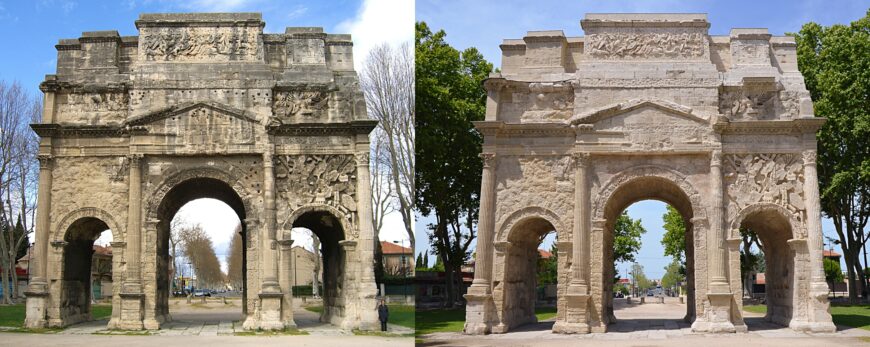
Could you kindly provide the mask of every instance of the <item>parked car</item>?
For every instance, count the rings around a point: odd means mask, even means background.
[[[211,293],[209,291],[205,290],[195,290],[193,294],[194,297],[203,297],[203,296],[207,297],[211,297]]]

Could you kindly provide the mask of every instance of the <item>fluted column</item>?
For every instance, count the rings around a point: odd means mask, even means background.
[[[267,150],[263,155],[264,191],[263,189],[264,205],[264,225],[266,232],[261,234],[261,253],[264,257],[262,264],[264,268],[263,275],[263,280],[261,290],[264,293],[280,293],[278,279],[276,236],[276,216],[275,193],[275,186],[274,165],[272,152]]]
[[[359,328],[365,330],[375,330],[378,326],[378,319],[376,307],[377,286],[374,275],[375,231],[373,225],[372,199],[369,163],[370,159],[370,142],[358,142],[356,155],[357,175],[357,195],[359,230],[359,244],[355,252],[360,255],[361,263],[356,266],[360,273],[361,279],[356,287],[359,295],[358,304]],[[354,248],[351,243],[344,243],[350,247],[348,253],[354,253]]]
[[[804,172],[804,195],[806,200],[808,245],[809,249],[811,273],[811,289],[814,294],[822,293],[827,295],[828,291],[828,287],[825,278],[823,267],[823,246],[821,225],[820,221],[821,217],[821,212],[816,162],[817,150],[807,150],[803,152]]]
[[[588,279],[586,275],[586,268],[589,264],[589,250],[588,250],[590,219],[589,212],[590,214],[589,205],[590,201],[589,194],[589,186],[587,180],[587,170],[589,159],[589,153],[574,153],[573,156],[575,167],[575,172],[574,176],[575,184],[574,219],[572,245],[573,256],[572,269],[572,278],[569,287],[569,292],[573,294],[588,294]]]
[[[364,151],[360,151],[356,155],[358,203],[359,233],[360,240],[359,249],[362,253],[361,257],[364,265],[362,268],[361,278],[366,283],[370,282],[374,283],[374,231],[372,219],[373,214],[372,209],[371,195],[370,170],[369,165],[370,155],[367,144]]]
[[[496,154],[492,153],[483,153],[479,155],[483,161],[483,167],[481,183],[479,218],[478,232],[474,278],[471,286],[468,292],[477,295],[487,295],[491,293],[492,251],[492,246],[494,231],[494,218],[495,182]]]
[[[40,167],[38,182],[37,214],[36,219],[36,247],[34,247],[35,253],[31,260],[36,263],[31,266],[33,272],[33,278],[30,284],[29,292],[38,293],[45,293],[47,289],[48,246],[50,233],[50,219],[53,159],[51,155],[38,155]]]
[[[711,209],[709,226],[712,230],[711,239],[708,243],[711,264],[709,269],[710,273],[710,292],[719,294],[722,293],[730,293],[730,289],[727,282],[725,256],[725,231],[723,219],[724,215],[723,195],[722,164],[722,154],[720,150],[714,150],[711,155],[710,170]]]
[[[142,293],[141,269],[141,204],[142,200],[141,191],[141,164],[142,154],[132,154],[128,156],[129,164],[128,218],[127,222],[126,239],[127,244],[126,255],[128,271],[123,286],[123,292],[129,294],[138,294]]]

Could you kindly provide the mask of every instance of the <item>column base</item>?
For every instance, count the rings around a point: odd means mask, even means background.
[[[469,293],[464,295],[466,302],[466,322],[464,326],[463,333],[471,335],[481,335],[488,334],[492,332],[491,312],[493,303],[491,294],[474,294],[472,288],[469,288]],[[504,330],[506,333],[507,329],[505,326]],[[479,289],[474,291],[481,291]]]
[[[737,329],[731,320],[731,302],[733,298],[733,294],[725,292],[720,293],[709,293],[707,294],[711,307],[702,319],[696,319],[691,328],[693,332],[724,333],[732,333],[737,332]]]
[[[31,287],[30,289],[43,289],[40,291],[34,291],[28,290],[25,294],[27,298],[26,303],[26,316],[24,324],[25,328],[47,328],[48,322],[46,318],[47,314],[48,294],[44,289],[45,288],[35,288]]]
[[[143,304],[144,298],[144,293],[126,293],[122,292],[119,296],[121,297],[121,309],[120,318],[112,329],[129,330],[143,330],[145,327],[143,320],[144,314]]]
[[[553,329],[553,333],[574,334],[588,334],[590,331],[588,312],[588,308],[591,297],[591,295],[583,293],[584,288],[580,287],[575,288],[569,287],[566,297],[566,309],[567,307],[566,320],[563,322],[555,322]]]
[[[794,330],[801,331],[827,333],[836,332],[836,327],[833,323],[829,310],[830,305],[827,296],[827,291],[813,292],[808,300],[808,320],[799,322],[793,321],[789,323],[789,327]]]
[[[249,316],[243,324],[244,329],[249,330],[282,330],[288,327],[282,320],[282,303],[284,294],[279,291],[277,293],[263,292],[259,294],[260,300],[258,309],[256,311],[256,317]]]

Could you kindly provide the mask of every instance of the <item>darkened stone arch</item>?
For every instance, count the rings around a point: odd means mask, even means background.
[[[282,224],[284,231],[284,239],[290,238],[290,229],[295,228],[304,228],[309,230],[320,240],[322,265],[322,286],[323,310],[320,316],[320,321],[329,323],[339,326],[343,326],[347,323],[350,302],[347,300],[355,300],[347,295],[357,285],[352,263],[357,256],[357,250],[361,249],[355,240],[347,240],[358,238],[353,232],[353,225],[347,221],[346,215],[334,207],[324,204],[308,204],[294,210]],[[291,259],[282,259],[279,268],[292,268]],[[292,256],[290,252],[285,253]]]
[[[257,197],[244,186],[239,177],[230,173],[230,170],[224,170],[212,167],[200,167],[182,170],[169,176],[156,186],[151,192],[145,212],[145,220],[159,220],[159,208],[170,191],[181,183],[194,179],[201,178],[212,179],[223,182],[229,186],[240,199],[244,209],[233,208],[244,223],[244,218],[248,218],[259,216],[258,211],[252,201]]]
[[[147,259],[152,259],[157,269],[150,273],[146,271],[144,276],[151,276],[157,285],[150,291],[146,293],[146,306],[150,308],[145,313],[145,322],[156,326],[170,320],[169,309],[168,244],[171,220],[182,206],[191,201],[202,198],[211,198],[221,201],[234,210],[241,223],[243,236],[243,262],[247,265],[243,266],[242,314],[248,314],[249,301],[248,254],[253,234],[260,231],[256,228],[249,228],[245,220],[260,218],[252,201],[256,197],[244,187],[239,177],[229,172],[236,171],[231,165],[230,171],[213,167],[195,167],[179,171],[168,176],[151,191],[145,211],[145,219],[144,232],[156,235],[151,241],[143,242],[143,253]],[[259,247],[253,247],[254,252],[259,251]]]
[[[70,226],[77,221],[84,218],[94,218],[100,220],[105,223],[112,234],[114,242],[123,241],[124,231],[119,224],[109,212],[95,207],[83,207],[75,210],[67,214],[55,225],[53,241],[65,241]]]

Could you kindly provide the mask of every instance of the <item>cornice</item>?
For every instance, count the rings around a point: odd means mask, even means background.
[[[351,122],[339,123],[307,123],[287,124],[268,126],[267,130],[270,135],[282,136],[295,135],[321,136],[344,135],[365,135],[370,133],[378,124],[378,120],[356,120]]]

